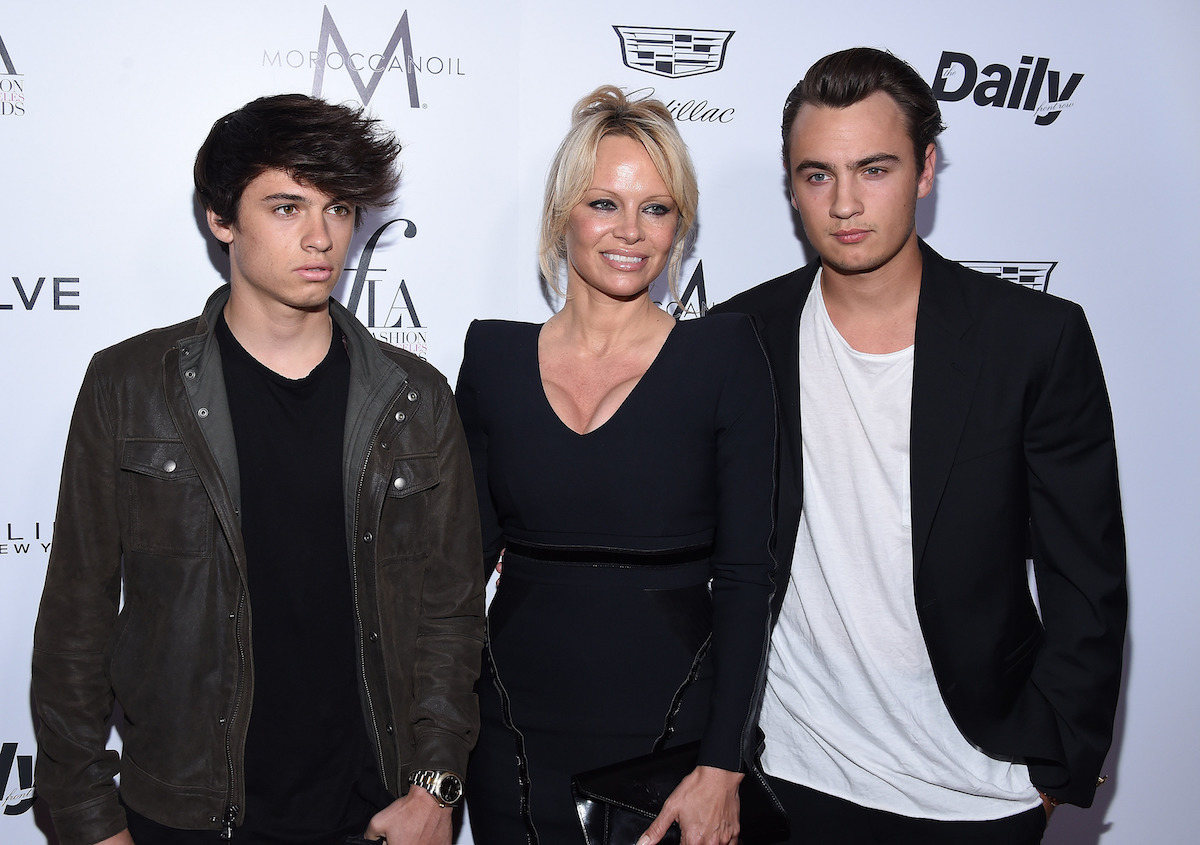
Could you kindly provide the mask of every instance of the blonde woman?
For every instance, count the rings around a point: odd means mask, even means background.
[[[485,675],[480,684],[482,727],[468,786],[473,835],[480,845],[567,845],[583,841],[570,790],[571,774],[647,753],[671,721],[670,744],[701,739],[699,765],[680,784],[643,840],[650,843],[676,821],[688,842],[722,845],[736,841],[739,827],[737,791],[754,721],[766,650],[773,566],[770,550],[775,416],[769,372],[752,324],[738,315],[677,323],[650,298],[650,285],[666,269],[673,289],[696,214],[698,190],[687,150],[665,106],[654,100],[629,100],[617,88],[601,87],[581,100],[549,172],[541,233],[541,267],[553,286],[565,275],[564,306],[542,325],[493,321],[475,322],[468,334],[457,398],[473,456],[488,571],[503,553],[503,572],[490,613]]]

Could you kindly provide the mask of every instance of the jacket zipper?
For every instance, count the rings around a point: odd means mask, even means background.
[[[388,415],[407,385],[406,380],[395,393],[385,406],[386,411],[380,417],[368,442],[357,487],[354,506],[353,533],[351,544],[351,568],[355,617],[358,624],[359,638],[358,642],[360,673],[366,699],[380,772],[386,787],[390,778],[386,770],[381,738],[379,732],[371,690],[367,677],[363,620],[359,600],[359,591],[357,546],[359,539],[361,500],[369,464],[375,443]],[[396,794],[400,792],[400,784],[395,784]]]
[[[239,809],[234,802],[235,774],[231,741],[231,734],[239,710],[243,686],[242,682],[244,674],[245,660],[245,651],[241,636],[241,621],[245,599],[244,587],[239,593],[235,624],[235,638],[238,646],[239,666],[238,680],[235,694],[234,705],[226,726],[226,739],[225,746],[229,779],[229,790],[222,831],[220,835],[221,839],[227,841],[232,840],[234,825]]]

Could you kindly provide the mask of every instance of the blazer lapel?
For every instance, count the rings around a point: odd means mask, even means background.
[[[815,263],[798,270],[795,279],[785,287],[786,297],[764,320],[766,327],[764,334],[770,360],[774,363],[777,395],[781,422],[781,444],[780,457],[782,494],[786,497],[795,496],[794,506],[797,513],[802,505],[803,491],[802,452],[799,377],[799,329],[800,315],[810,293],[817,267]]]
[[[955,457],[974,392],[981,363],[980,349],[971,331],[974,319],[967,305],[963,283],[955,278],[954,265],[944,259],[922,242],[923,271],[915,335],[910,440],[910,481],[914,574],[918,571],[940,501]]]

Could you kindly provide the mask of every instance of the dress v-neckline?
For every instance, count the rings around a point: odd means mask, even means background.
[[[576,430],[565,422],[554,407],[548,396],[540,365],[540,335],[544,324],[536,326],[536,330],[533,335],[533,356],[534,370],[542,400],[547,410],[562,429],[579,438],[589,437],[607,428],[621,413],[639,391],[642,385],[652,373],[679,328],[679,321],[675,321],[654,357],[625,397],[604,422],[592,429],[582,432]]]

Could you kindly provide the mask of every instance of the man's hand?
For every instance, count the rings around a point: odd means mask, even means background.
[[[682,845],[729,845],[737,842],[739,831],[739,803],[738,788],[743,777],[742,773],[706,766],[699,766],[685,777],[664,803],[663,810],[638,840],[637,845],[654,845],[660,841],[674,821],[680,824]]]
[[[407,795],[395,801],[372,818],[364,837],[370,839],[386,838],[390,845],[450,845],[452,837],[452,808],[441,807],[436,799],[421,787],[413,786]]]
[[[1048,795],[1039,791],[1039,795],[1042,800],[1043,807],[1048,821],[1058,804]]]
[[[124,830],[118,834],[96,843],[96,845],[134,845],[134,842],[128,830]]]

